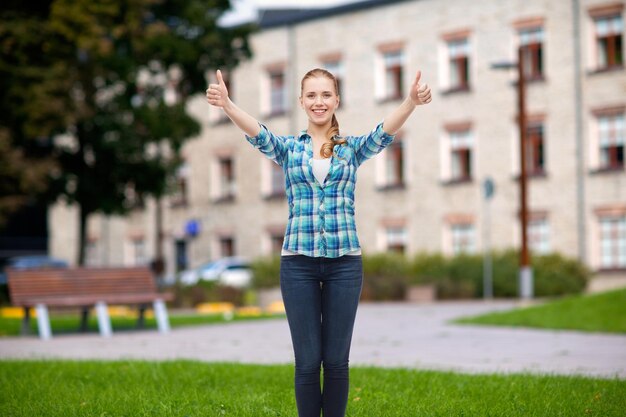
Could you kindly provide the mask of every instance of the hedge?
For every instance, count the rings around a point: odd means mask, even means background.
[[[483,254],[461,255],[453,257],[446,257],[438,253],[420,253],[412,257],[390,253],[363,255],[364,278],[362,300],[404,300],[408,286],[416,285],[434,285],[438,299],[457,299],[480,298],[483,294]],[[534,296],[539,297],[548,297],[579,293],[584,290],[591,273],[582,263],[559,254],[531,256],[534,279]],[[516,250],[492,252],[493,291],[494,297],[518,297],[519,256]],[[259,289],[279,286],[280,257],[258,259],[252,265],[254,275],[253,287]]]

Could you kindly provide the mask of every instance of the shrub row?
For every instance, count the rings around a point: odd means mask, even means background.
[[[362,298],[368,300],[403,300],[410,285],[435,285],[437,299],[461,299],[483,297],[483,258],[482,254],[445,257],[441,254],[421,253],[411,257],[396,254],[387,253],[363,256],[364,282]],[[534,294],[538,297],[555,296],[583,292],[591,273],[585,266],[576,260],[567,258],[559,254],[532,256],[532,264],[534,279]],[[519,256],[515,249],[491,253],[494,297],[518,297]],[[280,257],[258,259],[252,266],[254,274],[253,285],[256,289],[279,286]]]

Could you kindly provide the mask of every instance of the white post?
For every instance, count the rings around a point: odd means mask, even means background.
[[[533,290],[534,286],[534,282],[533,271],[531,266],[521,267],[519,274],[520,289],[521,297],[524,299],[532,299],[534,296],[534,292]]]
[[[169,320],[165,303],[160,299],[156,299],[153,304],[154,310],[154,314],[157,322],[157,326],[160,333],[168,333],[170,330]]]
[[[95,306],[96,310],[99,329],[100,335],[103,337],[111,337],[112,333],[112,329],[110,319],[108,312],[107,306],[105,302],[98,302]]]
[[[52,334],[51,329],[47,307],[43,304],[36,304],[36,312],[38,325],[38,329],[39,335],[42,340],[48,340],[52,338]]]

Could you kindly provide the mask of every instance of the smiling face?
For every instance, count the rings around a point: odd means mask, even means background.
[[[300,101],[302,107],[306,112],[310,123],[315,124],[319,126],[323,126],[331,123],[332,117],[339,104],[339,97],[337,94],[334,80],[324,76],[314,76],[303,79]]]

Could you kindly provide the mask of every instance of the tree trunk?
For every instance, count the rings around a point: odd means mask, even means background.
[[[87,241],[87,232],[86,228],[87,224],[87,220],[89,213],[80,204],[79,209],[79,217],[80,215],[79,224],[79,239],[78,256],[77,263],[80,267],[85,265],[85,253]]]

